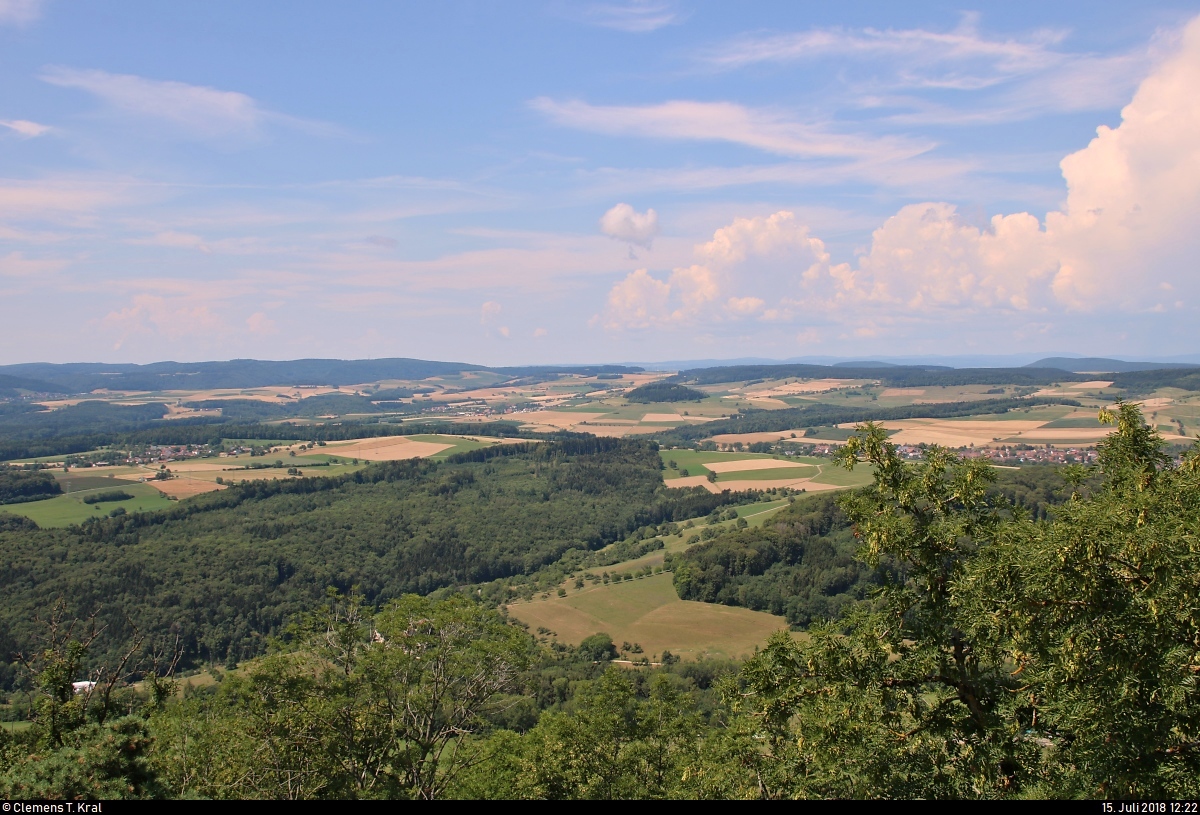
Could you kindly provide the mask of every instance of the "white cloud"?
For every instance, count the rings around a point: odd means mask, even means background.
[[[1073,52],[1064,48],[1068,32],[1043,28],[1019,37],[987,37],[980,32],[978,14],[967,14],[955,30],[816,28],[798,32],[742,36],[701,56],[703,64],[722,71],[766,63],[788,63],[819,60],[843,64],[837,75],[844,88],[837,97],[851,107],[899,109],[906,112],[886,117],[890,121],[902,124],[982,124],[1011,121],[1043,113],[1105,109],[1121,103],[1153,63],[1156,47],[1112,54]],[[901,90],[938,92],[929,100],[916,96],[895,95]],[[952,105],[941,102],[946,90],[975,93],[959,94]],[[978,92],[995,90],[978,98]]]
[[[618,203],[604,214],[600,221],[601,232],[613,238],[649,249],[659,230],[657,212],[652,208],[643,213],[637,212],[630,204]]]
[[[15,25],[25,25],[35,21],[40,17],[44,0],[0,0],[0,25],[6,24]]]
[[[778,111],[748,107],[728,102],[671,101],[648,106],[596,106],[577,100],[562,102],[543,97],[531,101],[531,106],[560,125],[602,134],[676,140],[721,141],[739,144],[766,152],[796,158],[869,158],[875,160],[896,160],[917,155],[933,148],[933,142],[894,136],[879,137],[837,133],[824,124],[799,121]]]
[[[906,79],[940,87],[979,87],[994,83],[1001,77],[1043,69],[1061,61],[1062,57],[1051,49],[1065,38],[1065,31],[1038,30],[1025,39],[987,39],[978,32],[978,15],[965,15],[959,27],[949,32],[909,29],[898,30],[823,28],[785,34],[741,37],[706,57],[707,63],[720,68],[736,68],[762,62],[789,62],[833,57],[857,59],[887,57],[904,59]],[[971,63],[990,69],[985,73],[974,75],[947,66],[963,66]],[[936,76],[917,77],[916,71],[942,65],[943,71]]]
[[[241,93],[171,81],[152,80],[133,75],[113,74],[99,70],[80,70],[58,66],[45,69],[41,78],[52,85],[83,90],[93,94],[117,110],[137,116],[166,121],[197,138],[257,135],[264,118],[264,112],[252,98]]]
[[[8,128],[23,138],[35,138],[51,131],[54,128],[26,120],[0,120],[0,127]]]
[[[1114,314],[1151,313],[1196,306],[1200,283],[1194,264],[1200,250],[1200,146],[1200,95],[1200,17],[1186,26],[1177,52],[1142,82],[1116,128],[1101,126],[1091,144],[1060,162],[1068,193],[1064,207],[1040,220],[1027,212],[994,216],[984,228],[963,222],[952,204],[933,202],[906,206],[873,232],[870,246],[852,263],[833,263],[823,243],[784,210],[764,218],[736,219],[694,250],[712,291],[688,305],[679,268],[664,282],[640,270],[614,286],[604,322],[607,328],[630,328],[738,318],[840,320],[879,334],[900,319],[967,318],[980,314],[1064,315],[1072,311],[1101,311]]]
[[[631,33],[648,33],[681,21],[683,16],[678,12],[675,3],[658,0],[629,0],[623,3],[594,3],[570,14],[590,24]]]
[[[306,120],[266,110],[253,98],[243,93],[174,81],[154,80],[134,75],[109,73],[101,70],[84,70],[52,65],[43,71],[41,79],[50,84],[89,92],[122,114],[166,123],[188,137],[201,140],[257,138],[266,124],[279,124],[319,135],[345,135],[338,126]]]
[[[197,304],[189,298],[173,298],[169,300],[156,295],[142,294],[134,297],[131,305],[108,313],[101,321],[102,328],[117,335],[114,348],[119,349],[130,338],[138,335],[157,336],[173,341],[188,338],[212,339],[227,331],[229,327],[219,314],[206,304]]]
[[[487,325],[493,321],[501,312],[502,308],[501,304],[493,301],[488,301],[482,304],[480,322],[483,325]]]

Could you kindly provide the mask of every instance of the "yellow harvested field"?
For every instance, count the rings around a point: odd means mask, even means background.
[[[919,388],[887,388],[880,395],[884,397],[915,396],[925,395],[926,390]]]
[[[648,413],[643,416],[641,421],[648,422],[681,422],[686,421],[684,417],[677,413]]]
[[[678,599],[671,582],[672,575],[664,573],[615,585],[589,587],[566,597],[512,604],[506,608],[511,616],[532,627],[545,627],[555,632],[559,642],[575,645],[592,634],[606,632],[617,642],[628,641],[640,644],[648,657],[668,650],[677,655],[695,658],[706,653],[731,657],[747,656],[757,646],[761,645],[776,631],[787,628],[784,618],[742,608]]]
[[[561,411],[537,411],[528,413],[515,415],[524,422],[531,425],[548,426],[560,429],[571,429],[581,422],[594,420],[606,415],[605,413],[568,412]]]
[[[1100,389],[1109,387],[1114,383],[1111,381],[1098,380],[1094,381],[1089,381],[1078,383],[1072,383],[1064,386],[1073,390],[1094,389]]]
[[[174,478],[166,481],[150,481],[146,482],[165,495],[179,499],[187,498],[204,493],[223,489],[227,487],[212,482],[189,478]]]
[[[1166,397],[1158,397],[1139,401],[1133,403],[1144,408],[1153,409],[1161,408],[1173,404],[1174,400]]]
[[[828,391],[845,386],[848,381],[831,379],[804,381],[777,386],[770,389],[746,392],[746,396],[757,397],[771,397],[807,393],[816,393]]]
[[[661,427],[629,425],[596,425],[590,424],[577,429],[582,432],[586,432],[601,437],[623,437],[627,435],[650,434],[662,431]]]
[[[798,441],[812,441],[804,438],[805,428],[799,428],[791,430],[734,434],[720,434],[712,436],[712,440],[719,444],[730,444],[741,441],[744,445],[759,442],[773,442],[791,438],[793,433]]]
[[[800,479],[766,480],[722,481],[710,486],[718,488],[714,492],[725,490],[736,492],[751,490],[768,490],[776,488],[789,488],[799,490],[803,489],[810,492],[832,490],[845,489],[844,486],[813,482],[809,477]]]
[[[344,443],[336,442],[329,443],[324,451],[328,454],[371,461],[390,461],[426,457],[434,455],[454,445],[415,441],[402,437],[386,437],[382,438],[348,442]]]
[[[1007,439],[1040,427],[1045,421],[964,421],[920,419],[879,422],[887,430],[896,430],[889,440],[896,444],[936,444],[949,447],[991,444],[994,439]],[[847,423],[845,427],[854,428],[854,423]]]
[[[192,473],[221,471],[238,466],[244,466],[241,459],[229,457],[231,458],[216,458],[175,461],[167,463],[167,467],[174,473]],[[243,457],[245,461],[250,461],[251,457],[247,455]]]
[[[769,469],[794,468],[798,466],[796,462],[773,459],[749,459],[745,460],[739,460],[705,463],[704,466],[711,471],[718,473],[753,471]]]
[[[1102,428],[1052,428],[1031,430],[1021,433],[1020,438],[1026,440],[1047,441],[1051,440],[1084,442],[1094,442],[1114,432],[1116,427],[1106,427]]]
[[[706,476],[689,476],[680,478],[668,479],[664,479],[665,486],[673,488],[687,488],[699,486],[703,487],[714,493],[718,493],[722,490],[717,485],[708,481]]]

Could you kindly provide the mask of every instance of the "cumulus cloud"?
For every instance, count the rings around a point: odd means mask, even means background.
[[[0,120],[0,127],[7,128],[23,138],[35,138],[51,131],[51,127],[30,121],[26,120]]]
[[[630,204],[618,203],[604,214],[600,221],[601,232],[613,238],[649,249],[659,231],[658,214],[653,208],[643,213],[637,212]]]
[[[130,306],[109,312],[101,321],[102,328],[118,335],[113,348],[118,349],[134,335],[158,336],[170,341],[175,341],[185,338],[211,338],[229,330],[226,322],[209,305],[192,303],[188,298],[166,298],[156,295],[142,294],[134,297]]]
[[[488,301],[482,304],[480,322],[483,326],[492,322],[502,312],[502,306],[498,302]]]
[[[785,210],[766,217],[735,220],[695,247],[697,266],[675,270],[662,281],[640,269],[612,288],[603,324],[611,329],[739,319],[838,319],[860,323],[868,317],[876,334],[898,317],[988,314],[1055,315],[1073,311],[1154,312],[1194,305],[1200,286],[1194,260],[1200,252],[1200,140],[1200,96],[1200,21],[1199,17],[1184,30],[1178,50],[1141,83],[1116,128],[1101,126],[1090,144],[1060,162],[1068,193],[1063,208],[1040,219],[1026,212],[994,216],[983,228],[964,221],[950,203],[932,202],[906,206],[883,223],[854,262],[834,263],[823,242]],[[688,281],[704,278],[703,297],[691,292]]]

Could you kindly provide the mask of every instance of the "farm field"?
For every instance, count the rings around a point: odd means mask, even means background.
[[[734,658],[748,655],[774,632],[787,627],[783,618],[746,609],[678,599],[669,572],[630,581],[588,587],[566,597],[535,601],[507,606],[510,616],[534,628],[548,628],[559,642],[576,645],[588,636],[602,631],[618,642],[638,643],[652,659],[667,649],[677,656],[694,659],[707,655]]]
[[[508,613],[533,629],[548,628],[561,643],[576,644],[593,633],[607,632],[618,644],[624,641],[641,644],[647,656],[654,657],[669,649],[675,655],[694,659],[704,655],[736,657],[750,653],[754,647],[762,644],[773,632],[787,627],[782,617],[741,608],[679,600],[668,572],[609,584],[590,584],[575,590],[572,579],[563,582],[567,597],[553,596],[508,605]],[[707,526],[701,517],[678,535],[662,537],[664,548],[631,560],[589,570],[594,573],[625,573],[663,566],[665,553],[686,549],[685,540]],[[737,513],[753,528],[769,521],[775,512],[788,505],[786,498],[736,507]],[[728,520],[713,526],[725,529],[737,522]]]
[[[812,491],[855,487],[870,483],[871,475],[869,468],[859,468],[852,472],[845,470],[827,459],[813,457],[684,450],[661,450],[660,455],[668,469],[663,473],[666,486],[684,487],[701,486],[712,492],[754,490],[781,488]],[[716,476],[715,483],[708,480],[709,473]]]
[[[1029,412],[1016,412],[995,416],[946,419],[910,419],[880,422],[882,426],[892,431],[891,441],[898,444],[936,444],[948,447],[984,447],[1025,443],[1040,445],[1073,446],[1092,445],[1113,432],[1116,428],[1098,423],[1095,411],[1076,411],[1069,407],[1057,408]],[[1167,432],[1163,438],[1169,442],[1185,441],[1184,436]],[[854,425],[843,425],[849,430]]]
[[[46,500],[17,504],[3,505],[2,511],[29,518],[42,527],[63,527],[80,523],[92,517],[104,517],[120,506],[130,513],[161,510],[173,506],[174,502],[148,484],[132,483],[115,479],[100,478],[94,480],[107,482],[99,486],[89,486]],[[118,489],[135,496],[128,500],[90,504],[83,503],[84,496]]]

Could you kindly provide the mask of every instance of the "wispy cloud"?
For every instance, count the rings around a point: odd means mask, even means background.
[[[126,74],[116,74],[94,69],[84,70],[52,65],[43,71],[40,79],[52,85],[82,90],[94,95],[113,109],[125,115],[167,123],[186,136],[197,139],[252,139],[262,136],[265,124],[278,124],[320,135],[343,134],[335,125],[311,121],[266,110],[253,98],[243,93],[175,81],[157,80]]]
[[[588,6],[575,14],[589,24],[632,33],[647,33],[681,21],[682,17],[674,3],[657,0],[630,0],[624,3],[598,3]]]
[[[891,136],[876,137],[857,134],[838,133],[825,124],[798,121],[779,111],[747,107],[729,102],[672,101],[646,106],[599,106],[576,100],[562,102],[542,97],[531,101],[531,106],[559,125],[617,136],[635,136],[662,139],[732,142],[775,154],[799,158],[899,158],[918,155],[935,147],[931,141]]]
[[[26,120],[0,120],[0,127],[7,128],[23,138],[34,138],[45,134],[53,130],[49,126]]]
[[[761,64],[788,64],[817,61],[846,65],[838,74],[843,102],[858,108],[892,109],[902,111],[886,119],[894,124],[983,124],[1018,119],[1053,111],[1095,110],[1119,105],[1153,65],[1153,47],[1107,55],[1073,52],[1064,48],[1069,32],[1059,29],[1038,29],[1020,37],[988,37],[980,31],[978,14],[967,14],[954,30],[816,28],[798,32],[744,35],[700,54],[700,62],[713,70],[733,70]],[[949,90],[964,92],[952,105],[928,100],[914,94]]]
[[[764,62],[790,62],[832,57],[854,59],[903,58],[907,67],[901,80],[939,86],[972,88],[991,84],[1008,75],[1023,74],[1049,67],[1061,61],[1062,55],[1051,49],[1065,39],[1066,31],[1039,29],[1023,39],[988,39],[979,33],[977,15],[966,15],[958,28],[947,32],[912,29],[897,30],[822,28],[799,32],[741,37],[706,55],[703,60],[714,67],[731,69]],[[970,72],[970,63],[989,70],[985,72]]]
[[[40,17],[44,0],[0,0],[0,25],[25,25],[35,21]]]

